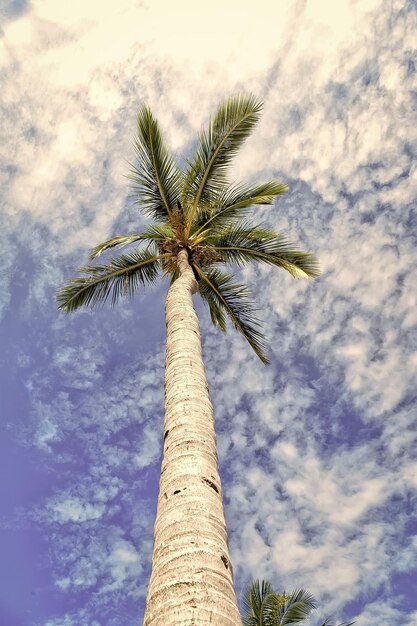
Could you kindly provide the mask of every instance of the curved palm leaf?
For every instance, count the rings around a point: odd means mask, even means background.
[[[232,226],[222,234],[210,239],[210,247],[217,251],[225,262],[230,262],[240,264],[250,261],[259,261],[281,267],[297,278],[317,277],[319,273],[318,263],[313,255],[298,250],[283,237],[268,229],[258,226],[249,226],[245,224],[237,224]]]
[[[219,327],[223,332],[226,332],[226,318],[224,310],[219,303],[218,299],[215,294],[215,293],[206,282],[199,280],[199,291],[201,298],[205,301],[209,308],[211,319],[214,325]]]
[[[329,616],[328,618],[324,620],[323,624],[320,626],[335,626],[337,625],[335,624],[331,624],[329,620],[330,620]],[[343,622],[343,624],[338,624],[337,626],[352,626],[357,622]]]
[[[270,363],[264,354],[265,344],[264,336],[259,329],[260,324],[256,317],[256,308],[248,299],[248,290],[246,286],[234,283],[233,278],[217,269],[203,271],[198,265],[194,264],[194,267],[200,278],[198,282],[200,294],[210,308],[212,320],[224,330],[225,326],[225,313],[230,318],[237,330],[243,334],[259,358],[265,363]]]
[[[105,241],[98,245],[93,248],[90,252],[89,259],[92,260],[101,255],[105,251],[111,248],[116,247],[123,247],[144,240],[143,234],[139,234],[135,235],[132,235],[115,237]]]
[[[289,188],[285,185],[273,181],[255,187],[235,186],[226,188],[215,202],[214,208],[201,209],[195,219],[192,228],[192,235],[195,237],[203,231],[211,234],[217,232],[218,230],[230,225],[231,220],[242,217],[245,212],[256,205],[272,205],[276,197],[284,193]]]
[[[316,607],[316,603],[314,598],[310,593],[303,589],[299,589],[292,592],[288,595],[275,593],[270,582],[263,580],[262,581],[256,580],[250,585],[245,594],[243,600],[243,626],[290,626],[305,621]],[[328,618],[320,626],[333,626]],[[338,626],[352,626],[356,622],[340,623]]]
[[[279,626],[286,626],[295,624],[303,621],[307,619],[312,611],[316,608],[316,603],[314,598],[310,593],[303,589],[298,589],[287,595],[287,599],[283,605],[278,608]]]
[[[179,196],[179,183],[181,175],[163,142],[159,127],[148,106],[144,105],[139,110],[137,121],[137,136],[135,140],[135,150],[138,163],[132,167],[129,177],[133,183],[133,188],[138,202],[146,214],[158,221],[168,220],[172,209],[177,203]]]
[[[131,254],[112,258],[108,266],[91,266],[80,268],[80,272],[87,274],[85,277],[73,279],[57,293],[57,299],[60,309],[70,313],[82,306],[94,306],[104,304],[111,293],[112,305],[116,303],[121,296],[131,296],[136,291],[140,284],[152,283],[156,278],[161,266],[159,260],[162,258],[147,250],[136,251]]]
[[[231,98],[219,107],[213,119],[209,124],[207,132],[203,131],[200,135],[199,144],[193,161],[189,163],[185,178],[182,198],[184,206],[188,209],[190,206],[186,235],[190,234],[195,212],[201,203],[210,205],[214,193],[216,196],[225,183],[227,171],[231,161],[244,141],[249,135],[260,117],[262,103],[252,96],[237,96]]]
[[[267,581],[257,581],[251,584],[246,593],[243,600],[244,615],[243,622],[243,626],[280,626],[277,620],[278,616],[278,608],[286,601],[286,597],[273,592],[271,584]]]
[[[122,236],[113,238],[102,243],[92,249],[89,258],[92,260],[100,255],[107,250],[114,247],[123,247],[135,243],[143,241],[148,241],[156,243],[160,243],[166,239],[174,237],[174,233],[170,225],[164,224],[156,224],[151,226],[145,231],[136,235]]]
[[[244,613],[243,620],[244,626],[258,626],[263,623],[263,610],[264,600],[268,594],[272,593],[272,585],[267,581],[262,580],[262,581],[257,580],[252,583],[245,593],[243,600],[243,607]]]

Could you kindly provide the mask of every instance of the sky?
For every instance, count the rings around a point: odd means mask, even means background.
[[[327,615],[339,621],[355,619],[358,626],[417,625],[416,410],[416,303],[417,3],[394,0],[269,0],[192,3],[186,0],[110,1],[0,0],[0,181],[0,333],[1,337],[0,538],[0,624],[6,626],[122,626],[142,623],[151,556],[162,443],[165,324],[163,314],[166,280],[115,307],[66,315],[56,311],[55,290],[87,261],[89,248],[112,236],[139,232],[146,222],[132,200],[126,175],[133,157],[137,109],[146,102],[158,118],[166,143],[179,158],[190,156],[200,129],[227,96],[251,92],[265,102],[262,119],[233,166],[232,180],[255,183],[276,179],[290,188],[272,207],[255,209],[255,216],[319,257],[323,275],[316,281],[297,281],[276,268],[249,266],[240,272],[260,304],[271,366],[264,367],[238,333],[216,331],[196,294],[209,387],[215,410],[220,466],[238,600],[251,579],[268,578],[278,592],[303,586],[316,596],[318,607],[308,624],[318,626]]]

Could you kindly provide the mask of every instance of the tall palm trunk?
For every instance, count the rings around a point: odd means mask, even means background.
[[[192,295],[197,289],[197,284],[188,261],[187,251],[182,249],[177,257],[181,275],[170,288],[166,300],[167,348],[166,358],[164,447],[157,512],[154,533],[155,538],[151,577],[143,626],[192,626],[239,626],[241,621],[236,602],[223,508],[222,493],[218,468],[213,412],[203,365],[199,325],[192,301]]]

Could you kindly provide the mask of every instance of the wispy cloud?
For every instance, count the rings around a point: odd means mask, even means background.
[[[262,306],[272,365],[268,369],[259,364],[233,330],[225,336],[211,328],[203,306],[196,302],[202,321],[205,358],[218,429],[218,442],[234,568],[239,593],[251,577],[268,577],[279,590],[304,585],[319,597],[321,614],[357,619],[359,624],[414,624],[417,606],[407,586],[399,590],[396,576],[409,582],[416,571],[415,509],[416,468],[415,389],[417,314],[415,304],[415,122],[413,113],[417,75],[414,50],[415,6],[398,2],[281,3],[274,8],[265,0],[251,7],[236,3],[211,2],[202,19],[184,2],[118,3],[118,7],[77,2],[67,5],[50,1],[32,4],[6,3],[0,46],[2,93],[1,211],[6,218],[1,230],[0,311],[2,317],[5,427],[21,450],[30,450],[49,478],[35,504],[18,509],[19,515],[48,535],[57,605],[30,615],[28,626],[115,625],[140,618],[149,571],[161,445],[163,392],[163,287],[117,309],[65,317],[56,313],[53,298],[56,287],[87,259],[87,249],[110,235],[139,231],[144,221],[128,199],[127,173],[138,105],[147,100],[160,121],[168,143],[176,151],[189,153],[201,125],[229,92],[252,91],[266,100],[262,122],[237,161],[233,176],[255,180],[277,178],[290,184],[290,192],[272,208],[258,211],[256,215],[318,255],[324,273],[315,283],[298,282],[271,269],[246,268],[242,273]]]

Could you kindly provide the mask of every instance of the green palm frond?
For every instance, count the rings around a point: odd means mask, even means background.
[[[210,287],[206,282],[199,280],[199,293],[204,302],[205,301],[209,308],[211,319],[214,325],[219,327],[223,332],[226,332],[226,318],[223,307],[219,303],[219,299],[214,291]]]
[[[267,581],[261,580],[263,581],[256,580],[247,589],[243,599],[243,620],[244,626],[259,626],[262,622],[262,615],[263,601],[266,596],[272,592],[272,585]]]
[[[253,582],[247,590],[243,600],[243,607],[244,611],[243,622],[244,626],[280,626],[278,611],[280,607],[284,605],[288,598],[284,595],[273,592],[271,584],[267,581],[257,581]]]
[[[260,581],[256,579],[248,588],[243,598],[243,626],[292,626],[308,619],[311,613],[316,607],[316,602],[314,598],[310,593],[303,589],[295,590],[288,594],[285,593],[281,594],[274,592],[271,583],[265,580]],[[327,618],[320,626],[336,626],[330,623],[330,618]],[[354,622],[338,624],[338,626],[353,626]]]
[[[170,285],[171,285],[179,278],[180,274],[179,270],[180,269],[176,268],[174,270],[170,272]]]
[[[129,178],[133,183],[132,187],[138,203],[143,208],[145,213],[157,221],[163,221],[168,220],[172,209],[177,203],[179,196],[179,183],[181,174],[164,144],[159,127],[148,106],[144,105],[139,110],[137,121],[137,135],[135,141],[135,150],[138,164],[132,166]]]
[[[264,354],[265,344],[264,336],[259,329],[260,324],[256,316],[256,309],[253,304],[248,298],[249,294],[246,286],[234,283],[231,276],[216,269],[203,271],[197,264],[193,265],[200,278],[198,282],[200,294],[209,306],[213,322],[224,329],[224,314],[228,315],[235,327],[247,340],[257,355],[265,364],[270,363]]]
[[[123,247],[144,240],[143,234],[139,234],[133,235],[114,237],[101,243],[96,246],[90,251],[89,258],[91,260],[101,255],[105,251],[111,248],[118,247]]]
[[[160,269],[160,257],[148,250],[142,250],[110,259],[109,265],[101,266],[89,266],[78,269],[87,276],[73,279],[57,292],[57,301],[60,309],[67,312],[71,312],[83,306],[91,307],[104,304],[110,295],[113,306],[121,296],[131,296],[137,289],[141,285],[154,282]]]
[[[272,230],[262,225],[254,225],[244,222],[235,222],[222,229],[219,233],[214,233],[208,237],[205,243],[210,247],[230,247],[261,246],[265,253],[277,237],[276,233]]]
[[[186,208],[190,207],[188,218],[187,235],[190,234],[194,216],[200,204],[211,204],[212,199],[226,183],[226,175],[232,159],[236,154],[242,144],[252,131],[259,118],[262,107],[262,103],[250,95],[232,97],[219,107],[207,130],[201,132],[199,142],[194,159],[190,162],[185,177],[183,192],[183,203]]]
[[[241,223],[232,225],[229,229],[217,236],[210,238],[208,247],[211,247],[221,255],[224,262],[243,264],[249,261],[263,262],[283,268],[296,278],[318,277],[319,269],[316,258],[310,254],[297,249],[282,236],[260,226],[250,226]]]
[[[328,616],[328,618],[324,620],[323,624],[320,626],[336,626],[336,624],[332,624],[330,623],[330,619]],[[352,625],[357,623],[355,622],[343,622],[343,624],[337,624],[337,626],[354,626]]]
[[[249,209],[257,205],[272,205],[277,197],[287,191],[288,186],[274,181],[272,181],[254,187],[238,186],[233,186],[225,188],[218,198],[215,199],[214,206],[199,211],[193,224],[192,233],[195,236],[204,231],[211,233],[216,232],[225,226],[230,225],[231,221],[237,218],[241,218]]]
[[[141,233],[133,235],[116,237],[108,240],[98,245],[92,249],[89,258],[92,260],[100,255],[107,250],[114,247],[123,247],[135,243],[146,241],[157,243],[157,244],[162,242],[166,239],[174,237],[174,232],[169,224],[156,224],[151,226],[145,231]]]
[[[278,608],[278,613],[280,620],[279,625],[282,626],[292,625],[303,621],[307,619],[312,611],[316,608],[316,603],[314,598],[310,593],[303,589],[293,590],[292,594],[282,594],[288,597],[284,604]]]

